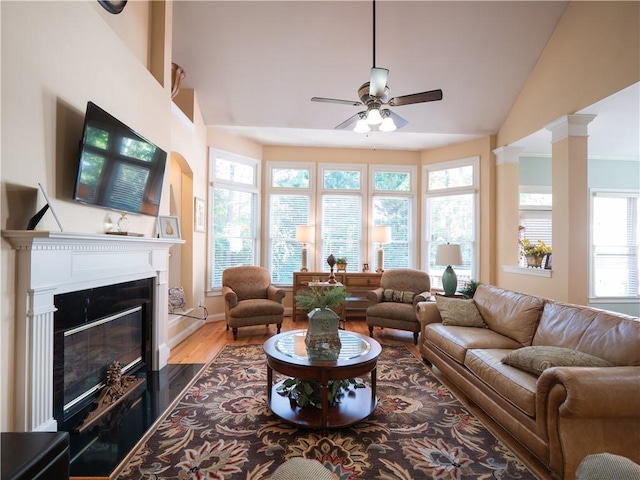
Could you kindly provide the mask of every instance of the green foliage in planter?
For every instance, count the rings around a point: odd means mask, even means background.
[[[295,402],[300,407],[313,406],[319,409],[321,408],[321,388],[318,382],[293,378],[287,378],[277,389],[279,394],[288,397]],[[334,405],[340,402],[340,398],[351,388],[365,388],[364,384],[352,378],[352,379],[329,381],[327,385],[329,405]]]
[[[322,287],[324,288],[313,287],[304,290],[295,297],[297,305],[297,307],[303,310],[310,311],[316,308],[337,308],[342,306],[349,295],[344,286],[336,286],[334,287]]]
[[[469,299],[473,298],[473,297],[478,286],[482,284],[480,281],[472,280],[470,280],[465,286],[458,291],[463,295],[464,298]]]
[[[336,263],[339,264],[347,264],[347,257],[339,257],[336,259]]]

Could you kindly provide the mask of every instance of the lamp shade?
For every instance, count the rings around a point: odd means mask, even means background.
[[[375,226],[373,230],[373,242],[378,243],[387,243],[391,241],[391,226]]]
[[[304,226],[296,226],[296,241],[304,243],[312,243],[314,235],[314,227],[306,225]]]
[[[436,265],[462,265],[462,261],[461,252],[460,246],[456,244],[448,244],[441,244],[437,246],[435,262]]]

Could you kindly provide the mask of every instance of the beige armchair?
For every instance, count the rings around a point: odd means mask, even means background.
[[[244,326],[277,324],[277,333],[280,333],[284,312],[282,301],[286,293],[284,289],[279,289],[272,285],[269,272],[264,267],[252,266],[239,266],[225,269],[222,276],[222,294],[225,301],[225,310],[227,329],[232,328],[233,339],[237,340],[238,328]]]
[[[370,336],[373,337],[373,330],[374,326],[393,328],[413,332],[414,342],[417,346],[421,325],[417,318],[416,309],[416,303],[427,300],[430,296],[430,278],[427,272],[406,268],[387,270],[382,274],[380,287],[367,293],[370,304],[366,311],[366,318]]]

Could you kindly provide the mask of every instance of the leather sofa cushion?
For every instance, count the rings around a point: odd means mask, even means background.
[[[539,297],[506,290],[490,285],[479,285],[473,298],[484,321],[490,329],[515,340],[523,346],[530,346],[535,330],[544,306],[545,300]]]
[[[617,365],[640,366],[640,348],[638,348],[638,339],[640,339],[640,320],[636,317],[606,311],[590,307],[554,302],[548,302],[545,306],[537,329],[531,345],[558,346],[580,351],[609,361]]]
[[[476,376],[487,384],[491,388],[528,416],[535,418],[536,410],[536,385],[537,377],[516,368],[501,363],[502,358],[512,351],[508,349],[471,349],[466,353],[465,366]]]
[[[428,324],[425,329],[426,339],[428,341],[461,364],[464,364],[466,354],[468,349],[481,348],[516,349],[521,346],[519,343],[507,337],[488,329],[474,327],[446,326],[439,323]]]

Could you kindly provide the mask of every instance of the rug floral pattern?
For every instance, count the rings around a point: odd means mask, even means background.
[[[261,345],[228,345],[205,369],[179,401],[138,449],[121,472],[117,479],[221,479],[267,480],[281,463],[293,457],[317,459],[344,480],[360,478],[389,480],[426,478],[439,480],[470,479],[536,479],[534,475],[463,406],[420,360],[403,345],[384,345],[378,364],[377,379],[378,407],[368,419],[348,428],[332,430],[313,430],[299,428],[278,419],[266,406],[266,359]]]

